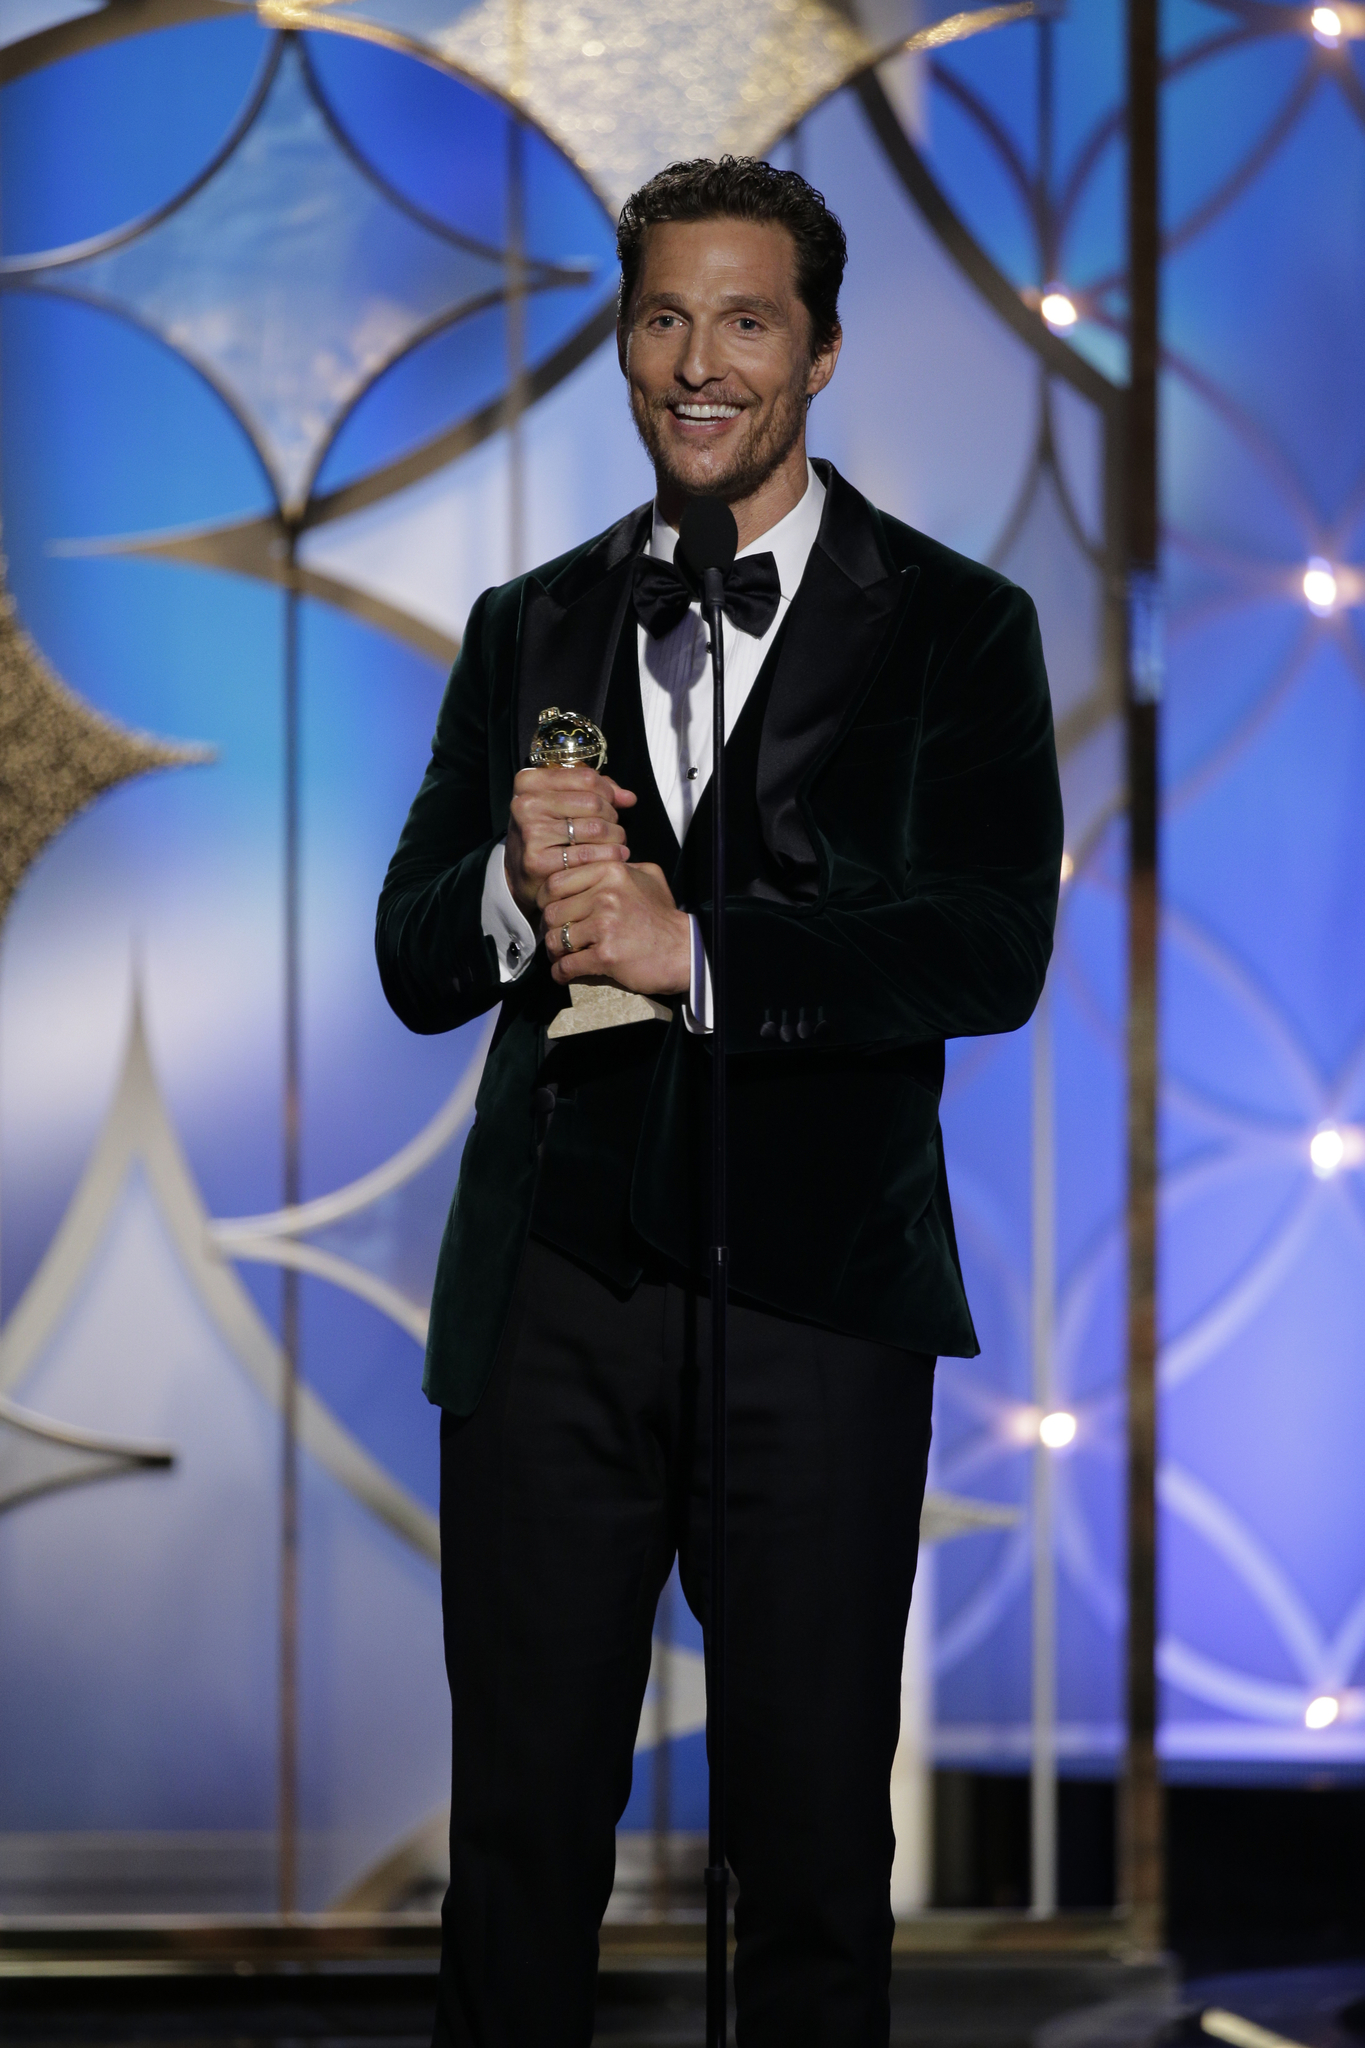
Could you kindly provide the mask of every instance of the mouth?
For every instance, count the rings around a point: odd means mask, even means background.
[[[740,405],[723,402],[673,401],[666,407],[669,413],[688,438],[710,438],[720,434],[741,415],[745,408]]]

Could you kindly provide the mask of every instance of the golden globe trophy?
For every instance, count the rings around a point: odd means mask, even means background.
[[[625,990],[605,979],[569,983],[571,1005],[557,1012],[547,1029],[547,1038],[556,1039],[637,1022],[671,1020],[670,1007],[651,997]],[[540,712],[527,763],[531,768],[587,766],[600,773],[607,762],[607,743],[604,733],[593,721],[581,715],[552,706]]]

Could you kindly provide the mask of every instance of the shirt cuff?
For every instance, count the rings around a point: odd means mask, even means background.
[[[486,868],[481,903],[481,920],[483,932],[493,941],[498,957],[500,981],[505,984],[516,981],[528,968],[534,955],[536,943],[535,934],[513,897],[505,872],[505,841],[501,841],[492,849]]]
[[[695,1035],[707,1035],[713,1031],[713,1008],[710,970],[699,923],[696,917],[689,914],[691,933],[691,960],[688,996],[683,1011],[684,1024],[687,1030]]]

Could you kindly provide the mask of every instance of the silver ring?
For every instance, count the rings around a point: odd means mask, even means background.
[[[575,844],[575,831],[574,820],[566,817],[565,821],[568,839],[570,845]]]
[[[570,924],[566,921],[561,928],[561,940],[564,953],[571,953],[574,949],[570,935]]]
[[[569,866],[569,847],[566,846],[562,848],[563,864],[564,869],[567,870]]]

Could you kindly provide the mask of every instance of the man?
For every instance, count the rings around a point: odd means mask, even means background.
[[[712,1058],[708,989],[710,688],[700,611],[670,562],[688,496],[724,498],[739,525],[738,598],[727,620],[731,1175],[729,1855],[737,1882],[735,1986],[743,2048],[871,2048],[889,2037],[889,1777],[929,1436],[934,1355],[977,1350],[957,1261],[937,1117],[946,1036],[1016,1029],[1033,1010],[1049,958],[1062,846],[1049,700],[1034,611],[1020,590],[877,511],[805,446],[806,409],[836,370],[844,234],[819,195],[793,173],[731,159],[671,166],[622,211],[619,357],[658,493],[602,537],[478,600],[438,720],[432,758],[383,888],[376,944],[387,997],[412,1029],[440,1032],[502,1003],[437,1272],[425,1386],[442,1409],[443,1598],[454,1721],[454,1791],[437,2043],[582,2048],[591,2040],[598,1928],[610,1891],[658,1596],[676,1554],[688,1602],[705,1622],[708,1575],[705,1129]],[[665,1003],[670,1020],[547,1039],[572,981],[603,977]],[[551,703],[595,718],[609,737],[608,771],[523,767],[538,713]]]

